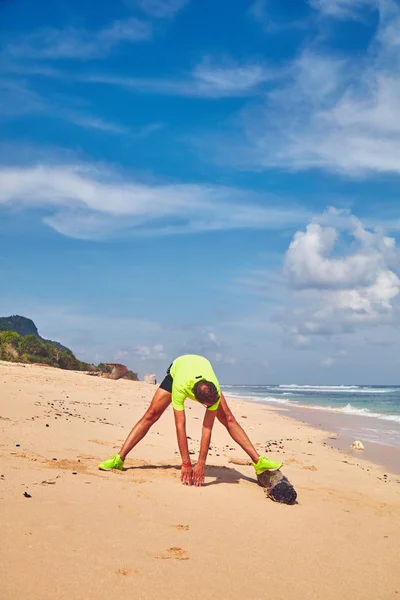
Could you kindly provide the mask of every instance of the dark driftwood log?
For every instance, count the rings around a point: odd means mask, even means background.
[[[288,504],[290,505],[295,503],[297,498],[297,494],[294,488],[287,478],[279,471],[269,472],[267,471],[257,476],[258,482],[261,486],[265,488],[265,491],[268,497],[277,502]]]

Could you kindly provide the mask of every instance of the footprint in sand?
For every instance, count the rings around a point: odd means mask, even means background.
[[[118,507],[124,515],[128,515],[132,516],[133,515],[137,515],[137,511],[129,506],[121,505],[118,506]]]
[[[118,575],[127,576],[132,575],[136,575],[140,574],[140,571],[136,569],[125,568],[121,568],[119,569],[118,569],[114,572]]]
[[[103,446],[112,446],[115,444],[111,443],[96,439],[92,439],[87,441]]]
[[[187,551],[182,548],[178,547],[172,547],[158,555],[154,555],[154,558],[159,559],[189,560],[189,556]]]
[[[300,468],[303,470],[317,471],[319,469],[313,465],[309,466],[304,466]]]
[[[228,462],[233,464],[245,466],[249,466],[252,464],[251,461],[251,460],[241,458],[237,458],[233,457],[231,458],[229,458]]]
[[[83,474],[87,472],[87,468],[86,464],[82,463],[79,461],[64,459],[56,461],[49,460],[44,458],[44,464],[48,467],[53,469],[62,470],[72,471]]]
[[[179,530],[185,531],[189,530],[189,525],[173,525],[173,527]]]

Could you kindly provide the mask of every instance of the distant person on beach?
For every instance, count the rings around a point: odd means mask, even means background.
[[[182,460],[181,481],[186,485],[200,486],[204,483],[206,458],[210,444],[212,431],[216,417],[225,427],[235,442],[241,446],[251,459],[257,475],[261,474],[267,471],[276,471],[282,466],[281,462],[273,461],[266,457],[259,455],[244,430],[236,420],[228,406],[210,362],[204,357],[196,355],[183,355],[174,360],[155,394],[147,411],[130,432],[119,453],[99,465],[99,469],[104,470],[118,469],[122,470],[126,456],[143,438],[172,402],[174,414],[178,445]],[[201,403],[206,410],[203,422],[199,455],[196,465],[192,465],[189,453],[186,429],[186,420],[184,403],[187,398]]]

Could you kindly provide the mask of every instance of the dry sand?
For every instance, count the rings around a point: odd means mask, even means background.
[[[269,440],[273,442],[269,455],[285,459],[284,471],[299,492],[297,506],[278,505],[267,499],[255,481],[252,466],[231,465],[229,458],[246,457],[217,422],[214,430],[205,487],[199,488],[181,486],[179,476],[179,460],[171,408],[127,459],[125,472],[98,472],[97,464],[118,449],[134,422],[140,417],[154,392],[154,386],[122,380],[117,382],[49,368],[0,363],[0,502],[0,596],[2,600],[103,600],[147,599],[290,600],[381,600],[400,598],[400,479],[377,466],[345,455],[325,444],[326,433],[283,416],[278,411],[239,401],[231,401],[232,410],[263,453]],[[187,401],[187,423],[190,446],[197,454],[203,408]]]

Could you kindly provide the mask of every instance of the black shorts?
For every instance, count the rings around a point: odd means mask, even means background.
[[[163,380],[159,386],[159,388],[160,388],[170,393],[172,393],[173,378],[172,377],[170,373],[170,370],[172,366],[172,363],[169,368],[167,370],[165,378]]]

